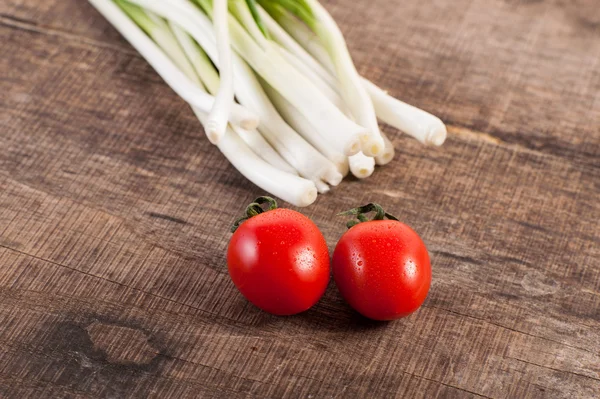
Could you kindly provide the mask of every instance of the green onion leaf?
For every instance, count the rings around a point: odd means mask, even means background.
[[[300,19],[313,30],[315,30],[317,21],[311,8],[305,0],[259,0],[259,2],[265,9],[274,8],[271,6],[277,4],[286,9]]]
[[[150,18],[148,16],[141,7],[132,4],[122,0],[114,0],[115,3],[137,24],[146,34],[151,35],[152,31],[157,28],[156,23]]]
[[[260,30],[265,36],[266,38],[270,39],[270,35],[268,30],[264,24],[261,18],[257,8],[256,6],[257,4],[256,0],[246,0],[246,2],[255,21],[257,25]]]

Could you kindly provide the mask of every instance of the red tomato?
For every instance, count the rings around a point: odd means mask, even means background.
[[[376,320],[392,320],[406,316],[418,309],[427,296],[431,280],[431,269],[429,255],[421,238],[408,226],[396,220],[373,220],[360,223],[352,227],[342,236],[335,249],[333,256],[333,273],[335,281],[343,297],[353,308],[366,317]]]
[[[276,315],[292,315],[309,309],[321,298],[328,284],[330,273],[328,249],[324,238],[317,226],[309,219],[300,213],[287,209],[274,209],[251,217],[239,226],[230,240],[227,255],[228,270],[235,285],[248,300],[263,310]]]

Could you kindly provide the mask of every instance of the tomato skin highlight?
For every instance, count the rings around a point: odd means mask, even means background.
[[[334,279],[342,296],[353,308],[364,316],[376,320],[392,320],[407,316],[419,308],[426,298],[431,282],[431,268],[429,255],[423,242],[416,232],[403,223],[392,220],[373,220],[357,224],[350,228],[340,239],[334,251],[332,264]]]
[[[293,315],[309,309],[322,297],[328,284],[330,275],[329,254],[326,242],[318,227],[307,217],[293,210],[278,208],[252,217],[242,223],[233,235],[228,246],[227,259],[229,273],[234,283],[241,293],[252,303],[263,310],[276,315]]]

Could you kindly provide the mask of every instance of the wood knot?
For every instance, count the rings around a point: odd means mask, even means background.
[[[90,339],[93,344],[95,349],[100,350],[106,354],[106,360],[110,363],[127,365],[125,364],[147,365],[159,354],[158,350],[150,344],[148,335],[144,332],[138,329],[94,321],[86,329]]]
[[[520,283],[522,287],[526,290],[526,292],[532,296],[541,296],[554,294],[558,291],[560,287],[558,282],[553,279],[548,277],[544,274],[538,271],[532,270],[526,274],[523,278]]]

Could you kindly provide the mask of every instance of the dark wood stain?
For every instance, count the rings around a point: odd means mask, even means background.
[[[71,0],[6,0],[0,14],[0,92],[0,397],[5,398],[437,398],[594,398],[600,391],[600,167],[600,48],[597,0],[424,0],[324,1],[345,34],[359,71],[401,99],[440,115],[451,128],[443,148],[428,148],[385,126],[397,149],[397,159],[364,181],[350,178],[303,212],[318,223],[332,251],[346,227],[336,213],[375,200],[421,234],[432,255],[434,280],[424,307],[405,319],[387,323],[369,321],[352,310],[340,296],[332,280],[320,303],[301,315],[283,318],[264,313],[242,298],[227,276],[226,253],[231,223],[244,211],[245,205],[263,192],[243,178],[207,140],[190,110],[87,2]]]
[[[72,392],[85,393],[100,397],[120,397],[134,392],[141,397],[150,394],[148,384],[143,382],[161,374],[162,364],[169,360],[166,355],[158,353],[147,362],[115,362],[107,356],[106,351],[99,347],[97,342],[92,341],[89,331],[90,326],[103,325],[96,321],[86,325],[71,321],[66,321],[45,326],[40,332],[42,335],[21,348],[30,351],[35,347],[35,353],[30,354],[28,368],[29,372],[37,375],[40,381],[51,382],[56,388],[63,389],[65,393]],[[130,342],[111,339],[112,346],[111,351],[126,351]],[[10,397],[18,397],[19,387],[15,386],[12,390]],[[58,369],[63,371],[57,379],[54,375]]]

